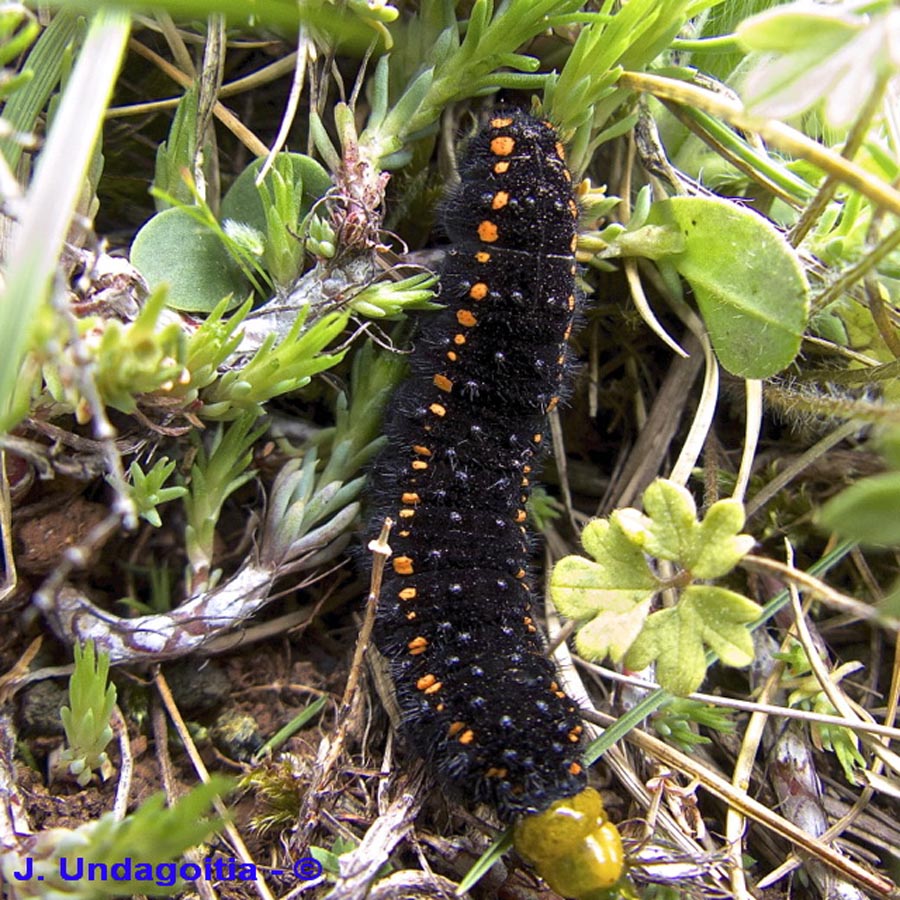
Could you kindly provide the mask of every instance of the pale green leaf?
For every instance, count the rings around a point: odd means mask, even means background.
[[[610,606],[621,611],[624,605],[638,603],[656,589],[656,581],[650,576],[643,558],[638,553],[635,561],[641,568],[636,567],[630,577],[622,578],[623,573],[614,560],[610,565],[592,562],[576,556],[566,557],[555,566],[551,577],[550,588],[554,603],[559,611],[568,618],[585,620],[605,610]]]
[[[649,569],[641,552],[616,523],[603,519],[595,519],[586,526],[582,534],[582,543],[585,549],[603,568],[603,586],[619,586],[634,589],[649,589],[656,586],[656,581]]]
[[[752,536],[739,533],[744,524],[745,518],[743,505],[739,501],[732,499],[723,499],[712,505],[700,525],[697,537],[697,553],[691,565],[691,572],[694,577],[702,579],[714,579],[726,574],[749,552],[755,542]]]
[[[598,611],[594,617],[577,631],[575,641],[578,652],[585,659],[599,661],[608,656],[616,663],[620,662],[642,629],[649,610],[652,593],[648,591],[636,592],[597,591],[584,593],[597,603]]]
[[[898,20],[896,12],[882,8],[881,14],[869,15],[822,5],[792,4],[747,20],[738,26],[737,33],[742,44],[750,49],[775,55],[761,57],[744,79],[745,106],[754,115],[782,119],[797,116],[821,102],[826,120],[836,127],[849,126],[858,115],[861,99],[869,96],[879,77],[897,71],[899,61],[894,44]]]
[[[752,639],[746,625],[761,615],[761,608],[743,596],[719,587],[704,585],[693,585],[685,589],[677,606],[650,614],[643,629],[625,656],[625,663],[629,668],[640,670],[655,662],[657,680],[664,689],[675,695],[682,696],[697,690],[703,681],[707,667],[705,647],[713,650],[726,665],[741,666],[749,664],[753,658]]]
[[[662,688],[675,695],[682,696],[697,690],[705,676],[707,665],[699,625],[691,610],[680,605],[651,614],[647,620],[642,631],[626,655],[625,663],[630,669],[641,670],[656,661],[656,677]]]
[[[860,20],[837,7],[790,4],[786,6],[766,11],[743,21],[735,29],[736,36],[743,47],[750,51],[784,53],[796,52],[801,47],[817,46],[820,50],[829,49],[847,40],[857,32],[860,26]]]
[[[603,659],[608,653],[616,662],[620,659],[639,630],[647,614],[650,600],[657,588],[657,581],[649,569],[642,553],[617,525],[603,519],[590,522],[581,537],[585,548],[597,561],[592,561],[576,556],[566,557],[554,567],[550,582],[551,595],[556,606],[563,615],[578,621],[587,621],[576,634],[576,643],[583,656],[592,659]]]
[[[666,479],[657,479],[647,487],[643,496],[644,510],[649,519],[643,546],[644,551],[654,557],[677,562],[684,568],[691,569],[695,558],[699,529],[696,506],[691,493],[681,485]]]
[[[680,606],[690,611],[702,629],[702,640],[726,665],[741,667],[749,664],[755,658],[751,635],[746,626],[760,617],[763,608],[741,594],[713,585],[690,585],[682,594]]]

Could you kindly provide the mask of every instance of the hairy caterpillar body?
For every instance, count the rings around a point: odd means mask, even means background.
[[[444,204],[445,227],[453,243],[441,273],[441,311],[423,318],[411,358],[411,374],[392,399],[385,426],[389,444],[373,469],[374,534],[387,516],[395,522],[375,623],[374,642],[389,664],[403,721],[402,734],[417,752],[430,761],[440,781],[471,799],[489,802],[505,820],[546,810],[554,801],[580,794],[587,781],[581,760],[582,727],[575,703],[561,690],[533,614],[535,591],[529,572],[529,543],[525,510],[544,445],[548,413],[557,405],[569,365],[567,343],[577,306],[575,249],[578,211],[563,148],[553,127],[520,111],[499,110],[472,140],[460,165],[461,181]]]

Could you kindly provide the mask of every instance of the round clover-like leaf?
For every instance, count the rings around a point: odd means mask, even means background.
[[[165,284],[168,288],[166,304],[175,309],[193,312],[210,312],[227,296],[231,295],[233,300],[229,308],[236,305],[251,292],[250,286],[236,263],[232,260],[218,236],[183,208],[170,208],[154,216],[137,233],[131,249],[131,259],[153,290]]]
[[[240,173],[223,199],[221,210],[221,220],[229,219],[249,225],[262,234],[267,234],[268,226],[265,210],[255,179],[265,160],[261,158],[253,161]],[[320,164],[308,156],[295,153],[282,153],[279,157],[290,161],[296,194],[294,198],[299,219],[307,212],[314,202],[324,195],[332,185],[331,177]]]
[[[769,222],[758,215],[722,199],[678,197],[653,203],[647,223],[668,226],[684,235],[684,251],[666,258],[691,285],[719,360],[728,371],[742,378],[765,379],[788,366],[798,353],[808,314],[808,284],[797,254]]]

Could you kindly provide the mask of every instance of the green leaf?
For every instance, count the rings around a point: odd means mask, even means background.
[[[683,592],[680,605],[688,607],[695,611],[698,620],[703,623],[702,634],[704,643],[717,654],[724,664],[736,667],[748,666],[754,657],[752,637],[746,625],[757,620],[762,612],[761,607],[743,595],[715,585],[692,585]]]
[[[744,506],[738,501],[733,499],[724,499],[717,502],[710,507],[698,530],[695,556],[689,568],[693,576],[700,579],[713,579],[721,577],[731,571],[753,546],[755,541],[751,535],[739,533],[745,522]]]
[[[249,225],[262,234],[267,234],[268,226],[264,206],[255,180],[265,160],[260,158],[253,161],[240,173],[223,199],[221,209],[221,220],[229,219]],[[319,163],[307,156],[295,153],[280,153],[277,159],[290,161],[293,174],[293,182],[298,192],[296,197],[297,221],[305,215],[309,208],[331,188],[332,182],[328,173]]]
[[[0,66],[6,66],[23,53],[33,42],[41,31],[36,15],[18,4],[8,3],[0,7]],[[33,69],[31,74],[26,74],[22,80],[22,84],[28,82],[33,76]],[[15,76],[10,74],[10,80],[15,80]],[[3,87],[4,91],[8,86],[9,80]]]
[[[74,11],[63,9],[50,22],[30,51],[21,71],[30,72],[33,76],[28,84],[9,98],[3,109],[3,116],[6,127],[4,135],[0,140],[0,150],[11,170],[15,170],[23,150],[22,144],[14,138],[16,132],[28,133],[35,127],[37,119],[59,82],[62,71],[68,60],[78,33],[78,15]]]
[[[787,367],[798,353],[808,314],[808,284],[796,253],[771,224],[759,216],[723,199],[678,197],[654,203],[648,217],[648,225],[665,225],[683,235],[684,251],[666,258],[692,287],[719,360],[728,371],[740,377],[758,379],[768,377]]]
[[[849,126],[858,115],[861,101],[870,95],[879,77],[897,72],[898,64],[891,40],[894,29],[890,19],[893,15],[884,3],[880,14],[870,6],[869,15],[835,7],[790,4],[782,8],[768,11],[739,24],[736,30],[741,45],[767,54],[744,78],[744,93],[747,110],[756,115],[775,118],[790,118],[800,114],[822,101],[825,118],[836,127]]]
[[[649,616],[642,631],[625,656],[625,663],[628,668],[641,671],[655,661],[657,666],[656,675],[659,684],[670,693],[683,696],[695,691],[701,684],[705,676],[707,665],[699,628],[692,611],[679,606],[659,611]]]
[[[109,655],[102,652],[95,654],[93,641],[89,641],[83,646],[76,644],[74,648],[74,670],[69,682],[69,706],[61,707],[60,714],[66,736],[66,746],[60,755],[58,765],[68,767],[69,772],[77,777],[78,783],[84,786],[91,781],[93,770],[98,769],[105,780],[113,771],[104,749],[113,737],[110,721],[117,697],[115,685],[107,683],[109,670]]]
[[[156,507],[162,504],[184,496],[188,490],[182,486],[162,487],[176,467],[176,462],[164,457],[158,460],[149,472],[144,473],[137,461],[132,462],[128,472],[131,482],[129,492],[138,510],[139,515],[156,528],[161,527],[162,522]]]
[[[698,522],[693,497],[683,486],[669,480],[658,479],[647,488],[642,499],[646,514],[630,508],[615,511],[611,516],[634,545],[654,557],[675,562],[695,578],[712,579],[720,577],[733,569],[755,543],[750,535],[739,534],[745,518],[742,503],[729,499],[719,501],[711,507],[702,523]]]
[[[644,627],[652,598],[652,592],[628,594],[624,592],[595,593],[596,599],[603,604],[594,617],[577,631],[575,641],[578,652],[584,659],[598,661],[608,656],[614,662],[620,662]]]
[[[184,170],[191,171],[197,147],[198,88],[192,85],[184,94],[178,104],[167,139],[158,146],[156,157],[153,185],[180,202],[186,204],[192,202],[192,194],[183,176]],[[158,196],[155,198],[157,211],[161,211],[172,206],[171,202]]]
[[[837,8],[801,6],[792,4],[785,7],[769,10],[747,19],[737,25],[736,34],[740,42],[747,50],[770,53],[791,53],[803,46],[817,45],[821,48],[830,48],[844,42],[855,34],[859,28],[858,20]]]
[[[657,666],[657,679],[663,688],[673,694],[683,696],[698,689],[705,676],[707,666],[705,646],[716,652],[725,664],[733,666],[746,666],[753,660],[752,639],[746,625],[759,617],[761,608],[744,596],[719,587],[707,585],[693,585],[685,589],[677,606],[654,613],[649,616],[642,631],[625,656],[626,666],[637,670],[645,668],[655,661]]]
[[[682,486],[669,480],[657,479],[646,490],[643,496],[643,504],[647,514],[645,515],[634,509],[617,510],[612,516],[633,543],[651,556],[677,562],[689,570],[695,557],[699,525],[697,521],[696,508],[692,495]]]
[[[140,271],[152,289],[168,285],[167,305],[175,309],[193,312],[212,312],[227,295],[233,298],[228,308],[234,307],[251,292],[250,285],[217,236],[183,208],[171,208],[163,211],[149,220],[137,234],[131,248],[131,261]]]
[[[649,609],[649,603],[658,585],[641,552],[628,538],[617,525],[606,520],[595,520],[586,527],[582,537],[585,549],[598,561],[594,562],[575,556],[566,557],[555,566],[551,577],[550,590],[554,603],[563,615],[576,620],[589,620],[576,634],[576,643],[581,654],[590,659],[601,659],[608,655],[618,662],[640,630]]]
[[[819,521],[822,526],[846,538],[877,546],[891,546],[900,544],[900,472],[889,472],[862,479],[831,499],[821,510]]]
[[[725,635],[717,635],[715,623],[704,633],[702,620],[711,601],[729,608],[731,619],[748,611],[735,598],[750,604],[739,595],[717,588],[687,587],[677,607],[647,616],[651,599],[662,585],[646,563],[644,554],[672,562],[682,569],[678,579],[715,578],[729,572],[754,544],[753,537],[738,533],[744,522],[743,506],[735,500],[722,500],[712,506],[703,522],[698,522],[694,498],[682,485],[660,478],[649,486],[642,497],[646,513],[628,508],[614,511],[609,519],[591,521],[582,534],[583,545],[596,562],[573,556],[560,560],[551,575],[550,593],[561,614],[584,623],[575,636],[579,652],[588,659],[600,659],[607,655],[617,662],[623,657],[652,661],[658,656],[666,678],[676,685],[699,683],[706,668],[704,644],[720,650],[727,664],[745,665],[746,655],[733,649],[734,640],[745,641],[746,633],[735,639],[727,621]],[[683,660],[669,656],[666,647],[673,641],[670,632],[684,630],[684,637],[679,639]],[[759,613],[754,603],[752,620]]]

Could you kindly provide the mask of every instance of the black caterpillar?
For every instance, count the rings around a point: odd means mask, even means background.
[[[543,448],[548,412],[556,406],[567,369],[567,343],[577,306],[574,257],[578,211],[562,145],[553,127],[520,111],[499,110],[472,140],[460,167],[461,183],[445,201],[444,222],[452,242],[441,276],[443,310],[424,319],[411,358],[411,376],[394,395],[385,421],[389,444],[372,471],[375,513],[370,527],[374,538],[387,516],[395,522],[375,624],[374,643],[390,665],[407,741],[431,763],[442,782],[495,807],[503,819],[544,810],[555,800],[580,793],[587,781],[581,762],[582,727],[576,706],[560,689],[542,637],[532,617],[534,591],[529,574],[529,541],[525,508]]]

